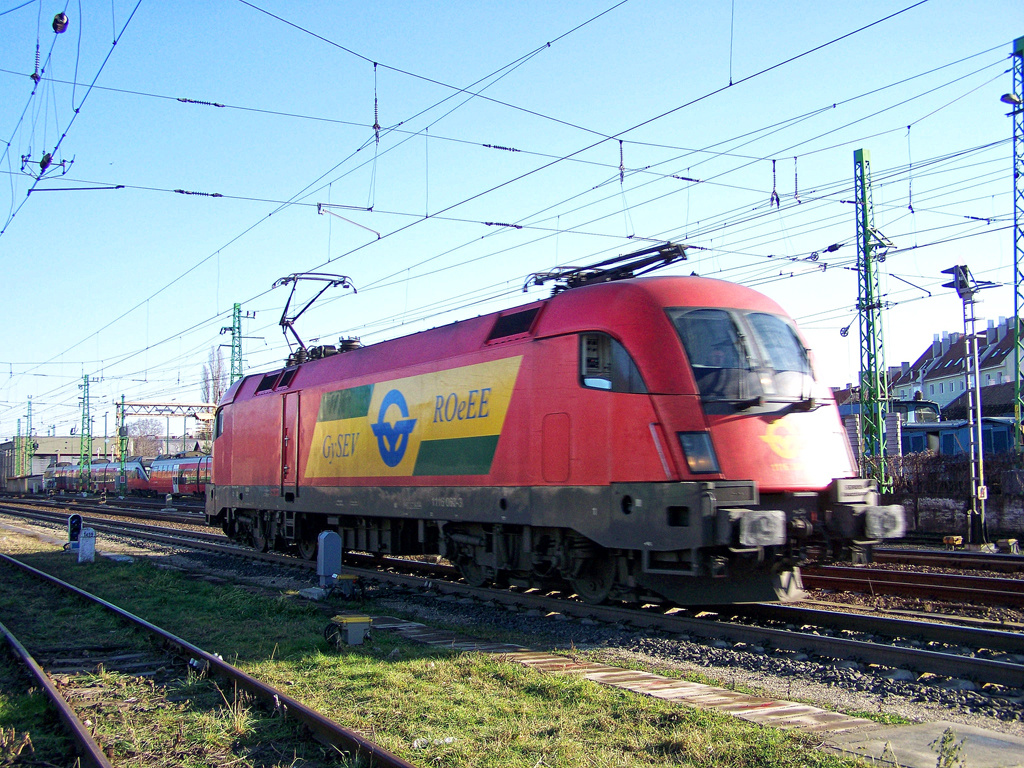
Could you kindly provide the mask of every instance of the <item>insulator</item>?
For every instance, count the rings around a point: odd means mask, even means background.
[[[65,13],[61,12],[56,14],[53,20],[52,26],[54,33],[59,34],[65,32],[69,23],[69,18]]]

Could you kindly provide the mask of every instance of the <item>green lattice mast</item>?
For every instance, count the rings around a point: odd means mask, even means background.
[[[85,375],[81,386],[83,390],[83,400],[82,419],[80,435],[80,449],[79,478],[80,490],[89,491],[91,484],[91,467],[92,445],[89,390],[89,376]]]
[[[23,470],[23,454],[24,454],[21,430],[21,419],[17,419],[17,431],[15,439],[15,446],[14,457],[15,461],[14,472],[14,477],[21,477]]]
[[[874,477],[881,490],[888,490],[891,484],[885,465],[885,405],[888,398],[887,373],[885,368],[879,280],[876,250],[884,246],[885,241],[874,227],[870,174],[870,153],[860,148],[854,152],[854,175],[857,229],[858,307],[860,331],[860,414],[863,448],[861,455],[861,470],[865,477]]]
[[[123,394],[121,401],[117,406],[117,425],[119,452],[119,483],[118,481],[119,495],[125,496],[127,492],[127,479],[126,475],[128,435],[128,430],[125,421],[125,397]]]
[[[242,378],[242,354],[241,307],[240,303],[233,304],[233,310],[231,332],[231,352],[230,375],[230,384],[234,384],[238,379]]]
[[[1024,108],[1020,102],[1024,97],[1024,36],[1014,40],[1012,54],[1013,92],[1002,98],[1014,108],[1010,113],[1013,123],[1014,276],[1014,396],[1015,446],[1020,452],[1024,438],[1022,434],[1022,404],[1024,400],[1021,383],[1022,346],[1024,342],[1021,332],[1021,315],[1024,310],[1024,236]]]
[[[27,430],[25,450],[25,457],[26,475],[32,475],[33,469],[35,445],[32,435],[32,399],[29,395],[27,409]]]

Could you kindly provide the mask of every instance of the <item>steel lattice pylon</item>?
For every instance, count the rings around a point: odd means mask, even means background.
[[[15,442],[14,462],[15,460],[14,473],[14,477],[21,477],[23,472],[23,454],[24,454],[21,430],[21,419],[17,419],[17,430]]]
[[[854,152],[854,174],[856,209],[858,257],[858,308],[860,332],[860,414],[863,449],[861,455],[861,471],[864,476],[874,478],[882,490],[888,490],[890,483],[885,463],[885,404],[888,398],[887,373],[885,367],[880,292],[876,250],[885,245],[887,241],[874,229],[870,174],[870,153],[860,148]]]
[[[221,328],[220,334],[231,333],[231,341],[230,380],[229,384],[233,384],[243,377],[242,332],[241,323],[242,319],[251,319],[255,317],[255,313],[247,312],[243,318],[240,303],[234,303],[231,326]]]
[[[242,378],[242,355],[241,342],[242,338],[241,329],[241,304],[236,302],[233,306],[231,333],[232,340],[231,345],[230,380],[230,384],[234,384],[238,379]]]
[[[26,475],[33,475],[33,468],[35,448],[35,443],[33,439],[32,414],[32,399],[29,395],[27,407],[27,427],[25,453],[25,457]]]
[[[83,378],[82,388],[83,392],[83,400],[82,419],[80,437],[80,457],[79,470],[80,490],[89,491],[91,484],[91,470],[92,448],[91,422],[89,392],[89,377],[87,373]]]
[[[1021,315],[1024,308],[1024,213],[1024,109],[1019,101],[1024,95],[1024,36],[1014,40],[1012,56],[1013,82],[1013,95],[1018,99],[1010,115],[1013,122],[1014,244],[1014,371],[1014,396],[1015,446],[1018,451],[1022,449],[1024,438],[1022,434],[1022,398],[1021,375],[1022,350]]]
[[[117,418],[116,418],[118,434],[119,460],[119,476],[118,483],[119,495],[124,496],[127,492],[127,459],[128,431],[125,419],[125,396],[122,395],[121,401],[117,406]]]

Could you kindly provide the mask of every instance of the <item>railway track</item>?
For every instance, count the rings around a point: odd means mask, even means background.
[[[74,739],[84,764],[103,767],[110,766],[118,742],[115,738],[105,745],[97,742],[93,729],[81,718],[76,709],[97,709],[88,702],[100,701],[97,712],[104,708],[105,701],[124,700],[123,684],[112,683],[115,690],[104,690],[105,675],[92,674],[97,671],[122,673],[163,683],[170,678],[187,676],[189,668],[222,679],[266,705],[272,716],[288,718],[305,727],[316,741],[363,759],[370,765],[382,768],[414,768],[411,764],[353,731],[311,709],[284,692],[263,683],[216,656],[106,601],[10,557],[0,554],[0,566],[27,574],[47,588],[59,590],[91,605],[100,607],[122,624],[140,632],[134,642],[132,633],[119,632],[117,643],[90,644],[88,635],[74,638],[54,637],[51,641],[61,643],[35,655],[4,624],[0,626],[9,646],[44,690]]]
[[[47,500],[58,502],[62,504],[88,503],[100,503],[112,506],[126,506],[140,508],[162,508],[167,506],[166,496],[151,497],[130,495],[122,496],[111,494],[53,492],[44,494],[33,494],[0,492],[0,500],[29,502]],[[174,507],[202,513],[206,504],[202,497],[179,495],[173,498]]]
[[[918,550],[881,548],[875,550],[873,560],[877,564],[940,567],[961,570],[980,570],[1004,573],[1024,573],[1024,555],[976,552],[957,550]]]
[[[159,508],[153,504],[140,508],[135,499],[131,503],[113,504],[93,499],[66,498],[62,499],[4,499],[1,503],[11,508],[32,509],[61,509],[80,514],[94,514],[114,517],[137,518],[188,525],[205,525],[205,515],[200,510],[192,511],[180,510],[166,511],[166,506]]]
[[[947,573],[927,573],[875,568],[830,566],[825,568],[809,568],[801,570],[805,588],[855,592],[874,595],[894,595],[1019,608],[1024,608],[1024,580],[973,576]]]
[[[1024,634],[943,623],[879,617],[865,619],[862,614],[807,610],[796,613],[791,606],[761,605],[749,607],[734,606],[696,614],[659,607],[593,606],[560,596],[472,587],[459,582],[456,570],[450,567],[412,561],[346,554],[346,571],[363,578],[415,589],[426,584],[441,593],[472,597],[525,609],[646,628],[699,639],[704,642],[742,643],[757,647],[812,654],[836,660],[859,661],[888,668],[908,669],[940,676],[1024,688],[1024,656],[1015,655],[1024,647]],[[222,534],[188,531],[174,533],[163,527],[154,531],[123,523],[90,522],[99,531],[145,538],[163,543],[255,559],[285,567],[315,570],[315,564],[297,558],[275,553],[261,553],[229,543]],[[359,561],[366,567],[352,567]],[[751,627],[750,620],[762,622]],[[60,523],[56,515],[49,521]]]

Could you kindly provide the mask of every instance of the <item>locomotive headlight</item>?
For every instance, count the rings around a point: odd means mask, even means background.
[[[709,434],[705,432],[679,432],[678,436],[690,473],[697,474],[720,473],[720,469]]]

